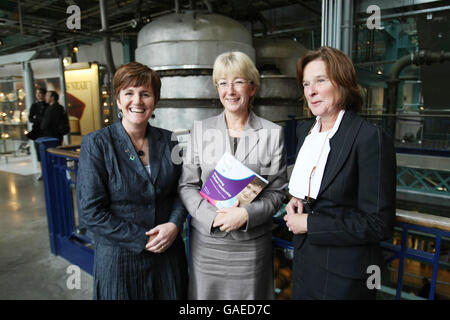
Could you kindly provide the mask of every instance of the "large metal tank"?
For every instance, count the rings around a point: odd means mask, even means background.
[[[302,95],[301,91],[296,82],[296,66],[298,59],[308,50],[298,42],[288,39],[265,39],[257,38],[252,41],[255,47],[256,61],[256,65],[260,72],[261,76],[261,87],[257,94],[255,101],[255,112],[263,117],[274,121],[287,119],[291,116],[302,116],[302,109],[300,99]]]
[[[285,120],[292,116],[302,116],[301,104],[299,100],[301,93],[295,81],[296,61],[307,50],[296,42],[291,40],[267,40],[255,39],[256,53],[253,46],[254,42],[248,29],[233,19],[217,14],[190,11],[183,13],[174,13],[159,18],[143,27],[138,34],[138,47],[136,51],[136,61],[143,63],[158,71],[162,80],[161,99],[154,113],[155,118],[150,121],[153,125],[171,130],[190,129],[194,120],[204,119],[219,114],[223,109],[212,81],[212,70],[214,61],[219,54],[228,51],[240,51],[246,53],[256,64],[261,73],[261,85],[256,97],[253,110],[259,115],[272,121]]]
[[[190,129],[194,120],[207,118],[219,114],[223,109],[218,98],[217,92],[212,80],[212,70],[215,59],[219,54],[228,51],[242,51],[255,60],[255,53],[250,32],[242,25],[236,21],[222,15],[196,12],[191,12],[170,14],[159,18],[143,27],[138,34],[138,47],[136,51],[136,61],[143,63],[158,71],[162,80],[161,100],[154,113],[155,118],[151,120],[151,124],[171,130]]]

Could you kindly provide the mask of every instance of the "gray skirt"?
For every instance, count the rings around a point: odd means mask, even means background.
[[[234,239],[229,235],[223,238],[217,238],[202,234],[194,228],[191,228],[191,242],[190,271],[188,293],[188,299],[205,300],[213,299],[220,300],[251,300],[274,299],[273,275],[273,258],[271,232],[258,238],[244,241]]]

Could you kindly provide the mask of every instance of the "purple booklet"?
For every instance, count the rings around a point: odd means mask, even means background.
[[[256,198],[256,197],[268,183],[268,181],[247,167],[231,155],[230,153],[226,152],[219,161],[215,168],[202,188],[200,192],[201,196],[208,200],[208,202],[218,208],[230,207],[234,205],[239,201],[239,207],[244,207]]]

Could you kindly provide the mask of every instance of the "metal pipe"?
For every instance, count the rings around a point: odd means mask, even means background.
[[[337,0],[336,10],[336,14],[335,31],[335,48],[337,48],[340,50],[342,50],[341,34],[342,30],[342,1]]]
[[[422,50],[415,53],[411,53],[400,58],[392,67],[389,74],[389,79],[387,82],[388,86],[387,89],[388,91],[386,105],[386,110],[388,114],[396,114],[397,107],[398,85],[400,81],[399,76],[402,70],[406,67],[412,64],[421,65],[425,64],[438,63],[436,62],[442,63],[445,61],[450,61],[450,52],[446,52],[442,51],[438,52],[431,52],[426,50]],[[387,120],[387,128],[389,133],[393,136],[395,135],[395,117]]]
[[[138,0],[136,4],[135,11],[135,15],[136,27],[142,25],[142,9],[141,11],[142,4],[142,0]],[[132,21],[131,23],[133,23]]]
[[[106,10],[105,1],[107,0],[100,0],[99,5],[100,3],[100,7],[101,19],[102,29],[100,30],[103,35],[103,40],[108,69],[111,75],[115,73],[115,67],[113,58],[112,53],[108,24]]]
[[[175,5],[175,13],[180,13],[180,11],[179,0],[175,0],[174,7]]]
[[[328,28],[327,33],[327,38],[326,43],[327,41],[327,46],[333,46],[333,36],[334,26],[333,28],[334,20],[334,11],[333,0],[329,0],[328,3],[328,8],[327,17],[328,21],[327,24]]]
[[[353,1],[344,1],[343,15],[342,38],[342,51],[347,54],[350,58],[351,60],[352,56],[352,40],[353,12]]]
[[[25,105],[28,114],[34,101],[35,93],[33,73],[29,60],[25,62],[22,62],[22,66],[24,85],[26,94],[25,97],[26,107]],[[32,156],[32,164],[35,169],[39,169],[38,164],[35,148],[30,148]],[[30,122],[28,120],[27,131],[31,131],[32,127]]]
[[[59,71],[60,89],[60,100],[59,98],[60,103],[64,108],[67,112],[68,110],[68,103],[66,87],[65,74],[65,68],[63,62],[63,58],[64,57],[60,56],[58,58],[58,62],[59,66],[58,67]],[[63,138],[65,144],[69,144],[69,137],[70,136],[66,135]]]
[[[322,9],[321,28],[321,46],[322,46],[326,45],[325,34],[326,36],[326,31],[325,31],[327,26],[326,25],[326,12],[327,8],[326,3],[327,5],[327,0],[322,0]]]
[[[389,76],[390,80],[393,81],[398,80],[398,77],[401,71],[407,66],[413,63],[414,59],[414,53],[410,53],[409,55],[406,55],[397,60],[393,65],[390,71]]]
[[[21,34],[24,34],[23,24],[22,11],[21,1],[19,0],[18,3],[19,22],[20,26],[20,30]]]

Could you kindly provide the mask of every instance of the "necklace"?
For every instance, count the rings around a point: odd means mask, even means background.
[[[319,162],[325,145],[327,141],[328,136],[331,130],[329,130],[326,135],[320,151],[319,155],[315,164],[312,169],[309,177],[308,190],[307,202],[311,201],[310,200],[310,194],[311,184],[311,180],[315,173],[317,166]]]
[[[142,143],[142,144],[139,150],[137,150],[137,153],[139,157],[141,157],[145,155],[145,152],[142,150],[145,143],[145,136]]]
[[[136,147],[136,144],[135,144],[133,139],[131,139],[132,141],[134,147],[135,145],[136,152],[137,150],[137,154],[140,158],[141,157],[145,155],[145,151],[144,153],[143,149],[145,142],[145,135],[144,138],[142,142],[141,147],[139,148]]]

